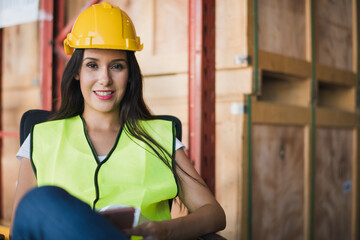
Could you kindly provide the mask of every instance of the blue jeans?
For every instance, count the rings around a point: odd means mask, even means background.
[[[14,222],[12,239],[15,240],[67,240],[78,240],[85,239],[89,240],[106,239],[117,239],[122,240],[128,239],[105,218],[92,210],[89,205],[72,196],[64,190],[58,187],[50,186],[46,186],[33,189],[26,194],[20,202],[16,211]]]

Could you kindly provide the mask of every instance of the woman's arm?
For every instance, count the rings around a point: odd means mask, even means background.
[[[16,210],[18,204],[22,198],[26,193],[37,185],[36,178],[34,174],[32,166],[30,160],[26,158],[22,158],[22,160],[20,166],[17,184],[15,192],[13,210],[12,218],[11,222],[10,233],[12,233],[12,228]]]
[[[185,154],[183,150],[180,149],[176,151],[175,159],[179,167],[176,170],[179,176],[181,182],[181,186],[179,194],[180,199],[189,210],[189,214],[186,216],[170,220],[159,222],[146,222],[128,231],[127,234],[139,235],[144,236],[144,239],[193,239],[197,237],[224,229],[226,224],[226,220],[224,211],[205,184]]]

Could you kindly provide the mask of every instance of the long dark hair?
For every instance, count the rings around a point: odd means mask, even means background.
[[[137,139],[146,143],[158,157],[162,161],[166,164],[173,173],[177,184],[180,184],[179,177],[175,170],[175,166],[176,166],[183,171],[176,163],[174,157],[162,146],[156,141],[143,129],[139,123],[139,120],[146,120],[155,119],[156,117],[152,115],[143,98],[143,79],[139,65],[135,56],[135,53],[131,51],[126,51],[129,71],[129,75],[126,90],[120,104],[120,121],[126,128],[125,133],[130,135]],[[76,49],[66,66],[63,73],[61,84],[61,104],[59,110],[52,116],[50,120],[64,119],[83,114],[84,109],[84,99],[81,92],[80,85],[80,81],[76,80],[75,77],[79,72],[81,67],[84,51],[84,49]],[[168,160],[170,157],[172,160],[172,167]]]

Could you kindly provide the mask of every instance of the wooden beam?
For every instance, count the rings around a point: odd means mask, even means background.
[[[316,110],[316,126],[327,127],[344,127],[353,128],[357,127],[359,121],[356,113],[325,108],[317,107]]]
[[[308,108],[289,105],[264,102],[257,101],[252,103],[252,123],[280,124],[287,125],[309,125],[311,120],[310,115],[310,109]]]
[[[288,74],[296,75],[300,77],[311,77],[311,64],[307,61],[300,59],[295,58],[282,55],[265,51],[259,50],[259,68],[265,70],[271,71]]]
[[[311,77],[311,66],[310,62],[303,60],[281,55],[278,54],[260,50],[259,53],[259,69],[282,73],[294,75],[301,77]],[[347,86],[356,86],[356,73],[350,71],[338,69],[319,64],[316,64],[316,78],[321,80],[321,81],[340,85]]]
[[[316,64],[316,78],[321,81],[337,85],[353,87],[357,86],[356,85],[356,73],[349,71],[338,69],[319,64]]]

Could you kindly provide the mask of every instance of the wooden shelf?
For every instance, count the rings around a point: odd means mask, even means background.
[[[328,127],[335,127],[356,128],[359,124],[359,120],[356,113],[354,113],[346,111],[341,111],[334,109],[326,108],[322,107],[318,107],[316,110],[316,124],[317,126]]]
[[[316,67],[316,78],[320,81],[334,84],[344,86],[356,86],[356,75],[354,72],[350,71],[343,70],[330,67],[321,64],[317,64]]]
[[[278,54],[265,51],[259,50],[258,56],[259,60],[259,68],[265,70],[277,72],[294,75],[301,77],[311,77],[311,65],[308,61]]]
[[[282,104],[271,103],[267,102],[255,101],[252,104],[252,123],[265,123],[272,124],[295,125],[306,125],[310,124],[311,120],[311,113],[309,108]]]

